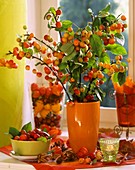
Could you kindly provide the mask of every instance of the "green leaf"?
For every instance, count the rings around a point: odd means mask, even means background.
[[[121,73],[120,71],[118,74],[118,81],[120,85],[124,84],[124,83],[126,80],[126,72]]]
[[[23,47],[23,51],[26,53],[31,53],[29,54],[33,55],[33,50],[32,49],[24,48]]]
[[[84,28],[88,31],[91,31],[92,30],[90,26],[88,25]]]
[[[110,44],[106,46],[106,50],[110,51],[112,54],[119,55],[126,55],[127,53],[126,49],[124,47],[119,44],[115,44],[111,45]]]
[[[101,24],[101,19],[98,17],[96,17],[93,22],[93,26],[92,24],[93,28],[98,28]]]
[[[21,135],[20,134],[20,133],[16,128],[12,127],[9,128],[9,134],[13,137]]]
[[[98,17],[106,17],[110,14],[109,13],[111,7],[110,3],[108,3],[105,8],[104,8],[100,11],[99,12]]]
[[[113,74],[112,79],[113,82],[118,82],[118,73],[117,72]]]
[[[37,141],[42,141],[46,143],[47,141],[48,140],[44,137],[42,136],[38,138],[37,137]]]
[[[60,49],[60,50],[69,55],[70,54],[72,53],[74,49],[74,45],[73,44],[69,42],[70,43],[67,43],[61,46]]]
[[[105,7],[106,8],[104,8],[100,11],[98,12],[100,13],[105,12],[109,12],[111,8],[111,6],[109,2]]]
[[[72,25],[72,21],[68,20],[64,20],[60,22],[62,22],[62,27],[67,28],[71,27]]]
[[[29,123],[25,124],[22,128],[22,130],[26,130],[27,133],[29,131],[32,130],[32,125],[30,121]]]
[[[105,52],[103,52],[100,58],[100,62],[107,63],[109,64],[110,63],[110,59],[109,55]]]
[[[115,20],[116,22],[116,17],[114,15],[110,14],[106,17],[106,19],[110,24],[114,23]]]
[[[122,45],[123,46],[125,42],[125,39],[123,35],[118,33],[117,34],[116,32],[115,37],[118,43]]]
[[[59,68],[60,70],[64,70],[67,66],[67,63],[66,62],[62,62],[61,64],[60,62]]]
[[[92,49],[96,54],[99,58],[100,57],[102,53],[103,49],[103,45],[101,40],[99,36],[95,34],[92,34],[90,37],[90,44],[91,42]]]
[[[69,54],[70,55],[65,56],[62,60],[62,62],[66,62],[73,59],[75,57],[76,53],[75,49],[74,51]]]

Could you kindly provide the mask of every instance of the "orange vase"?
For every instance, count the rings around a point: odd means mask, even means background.
[[[98,138],[98,134],[100,117],[100,102],[98,101],[99,102],[81,103],[74,103],[71,107],[70,103],[67,103],[67,124],[68,128],[69,140],[70,145],[74,152],[78,152],[81,147],[86,147],[89,151],[90,152],[94,152],[96,148]]]

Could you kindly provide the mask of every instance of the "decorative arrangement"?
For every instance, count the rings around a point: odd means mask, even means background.
[[[61,115],[61,102],[63,95],[63,89],[61,85],[59,84],[54,85],[47,87],[43,86],[45,85],[40,86],[36,83],[32,83],[31,86],[32,97],[32,101],[34,113],[35,127],[37,128],[46,129],[46,133],[47,132],[54,138],[58,135],[62,134],[61,133],[60,125]]]
[[[101,133],[99,133],[99,137],[100,139],[98,143],[97,142],[97,147],[96,151],[89,153],[88,149],[85,147],[80,148],[77,153],[74,152],[71,147],[69,143],[69,139],[65,140],[59,137],[56,138],[51,140],[51,136],[46,132],[43,130],[37,128],[33,129],[32,128],[31,123],[29,122],[22,127],[21,130],[15,129],[17,128],[11,127],[9,129],[9,133],[8,133],[11,137],[13,151],[11,151],[13,155],[10,155],[18,159],[21,157],[25,156],[25,161],[29,161],[29,159],[26,159],[26,154],[28,157],[35,156],[37,157],[32,157],[36,162],[41,163],[60,164],[64,162],[71,162],[76,161],[76,165],[90,165],[99,166],[104,165],[104,159],[105,159],[103,151],[105,149],[109,156],[105,162],[106,163],[114,163],[113,165],[117,164],[117,165],[122,163],[125,161],[134,159],[135,145],[135,141],[133,140],[118,139],[117,136],[112,129],[100,129]],[[112,160],[111,157],[115,153],[112,151],[116,149],[116,153]],[[103,142],[107,143],[102,146],[101,142]],[[115,143],[117,140],[117,145],[115,149]],[[40,147],[42,143],[45,147]],[[45,148],[45,151],[41,150]],[[30,147],[28,150],[28,146]],[[38,152],[38,154],[34,154]]]
[[[15,129],[17,128],[11,127],[9,129],[9,133],[8,133],[11,137],[11,143],[14,154],[22,156],[38,156],[36,155],[40,154],[44,152],[47,153],[49,149],[50,143],[52,137],[46,132],[39,129],[38,128],[32,129],[32,125],[30,122],[26,124],[20,129],[22,130]]]
[[[104,82],[110,79],[115,83],[121,86],[126,81],[127,66],[127,62],[130,62],[130,58],[123,57],[128,53],[124,47],[124,38],[123,33],[127,27],[125,16],[121,14],[117,17],[109,12],[111,8],[111,4],[107,4],[105,8],[100,11],[95,15],[91,9],[87,9],[90,15],[90,22],[88,22],[85,28],[80,28],[69,20],[60,21],[60,16],[62,13],[61,6],[56,10],[53,6],[45,13],[44,19],[48,20],[48,26],[50,34],[45,34],[42,40],[36,37],[33,33],[29,33],[26,26],[23,27],[26,31],[24,34],[17,37],[18,47],[14,47],[13,50],[8,52],[7,55],[11,55],[21,61],[23,58],[34,59],[36,63],[35,68],[31,70],[31,66],[26,65],[25,69],[31,71],[39,77],[44,76],[46,81],[48,81],[48,87],[51,91],[53,88],[53,94],[58,97],[58,104],[57,102],[50,103],[51,107],[57,103],[58,107],[60,107],[59,102],[61,100],[62,90],[64,91],[68,99],[67,106],[67,117],[69,138],[69,142],[71,147],[75,153],[78,153],[81,148],[85,147],[89,153],[94,152],[97,146],[100,114],[100,101],[102,101],[106,93],[101,89]],[[35,116],[36,118],[38,113],[44,119],[47,115],[48,111],[44,108],[48,101],[41,95],[36,93],[32,90],[33,101]],[[11,58],[11,60],[1,59],[0,61],[0,65],[15,69],[17,66]],[[57,31],[60,37],[59,41],[55,41],[51,36],[51,30]],[[43,67],[44,73],[39,71],[38,72],[38,67]],[[82,110],[82,113],[78,113],[78,111]],[[56,112],[59,113],[59,108]],[[37,107],[39,110],[35,111]],[[75,133],[71,130],[74,129]],[[55,101],[55,98],[51,99]],[[65,86],[66,83],[68,87]]]

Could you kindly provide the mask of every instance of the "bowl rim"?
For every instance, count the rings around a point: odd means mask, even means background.
[[[10,140],[12,141],[10,142],[14,141],[12,142],[25,143],[32,143],[30,142],[35,143],[42,143],[42,142],[46,143],[51,141],[51,139],[47,139],[47,141],[46,142],[42,141],[29,141],[17,140],[11,138]]]

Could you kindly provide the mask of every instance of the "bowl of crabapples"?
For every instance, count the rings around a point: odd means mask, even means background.
[[[31,123],[27,123],[29,124],[24,125],[22,129],[19,132],[16,128],[12,127],[9,128],[9,133],[11,136],[11,143],[13,151],[15,154],[23,156],[34,156],[38,155],[42,153],[46,153],[50,150],[49,149],[51,138],[51,137],[47,132],[43,131],[40,129],[36,128],[32,129],[31,127]]]

